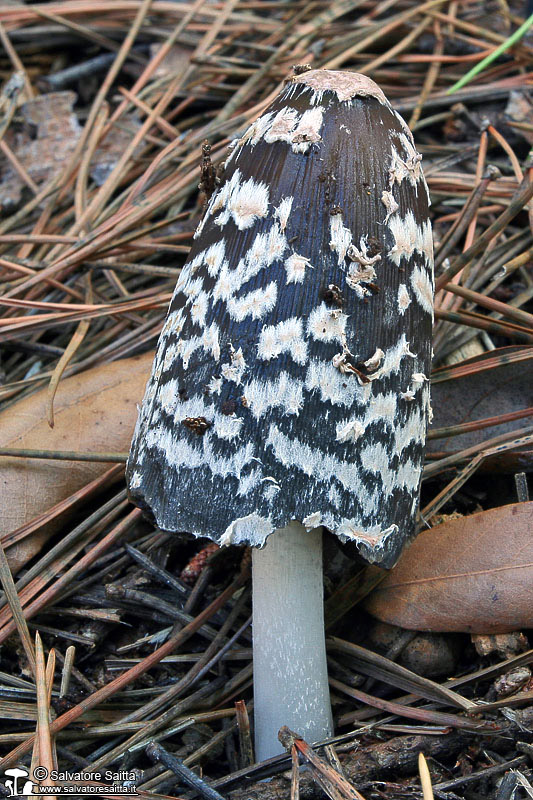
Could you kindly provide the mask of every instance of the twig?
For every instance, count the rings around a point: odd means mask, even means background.
[[[293,748],[300,754],[311,767],[313,777],[321,787],[332,800],[365,800],[362,794],[342,775],[320,758],[307,743],[300,736],[285,726],[280,729],[278,737],[283,746],[291,753]]]
[[[255,760],[253,753],[253,748],[250,730],[250,724],[246,704],[244,700],[240,700],[235,703],[236,712],[236,716],[239,734],[240,766],[244,768],[253,764]]]
[[[242,586],[246,579],[246,575],[241,575],[188,625],[170,638],[167,642],[138,664],[100,689],[64,714],[54,720],[50,727],[52,732],[56,733],[77,719],[84,713],[110,697],[133,680],[143,674],[173,651],[191,636]],[[23,755],[31,750],[34,736],[30,738],[6,755],[0,763],[4,769],[18,760]]]
[[[151,743],[146,749],[146,753],[152,760],[160,762],[170,769],[181,781],[189,786],[196,791],[199,795],[207,800],[224,800],[224,798],[214,789],[209,786],[206,782],[187,767],[178,759],[172,755],[159,744]]]

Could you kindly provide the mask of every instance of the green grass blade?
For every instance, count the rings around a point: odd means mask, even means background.
[[[533,24],[533,13],[507,40],[498,46],[495,50],[476,65],[457,82],[451,88],[447,90],[447,94],[451,94],[460,89],[468,83],[484,69],[518,41],[523,37],[528,30]]]

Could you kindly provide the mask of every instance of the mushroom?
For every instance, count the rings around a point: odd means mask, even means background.
[[[311,69],[295,76],[231,149],[220,185],[210,200],[171,303],[140,413],[128,465],[130,495],[166,531],[187,531],[225,545],[247,544],[253,546],[254,690],[256,756],[261,760],[282,751],[276,734],[283,724],[314,742],[331,735],[332,725],[324,644],[321,533],[324,527],[370,563],[390,568],[414,533],[429,401],[433,283],[432,238],[428,214],[428,192],[410,130],[373,81],[355,73]]]

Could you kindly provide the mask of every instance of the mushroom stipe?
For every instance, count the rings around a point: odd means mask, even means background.
[[[250,544],[254,550],[254,687],[257,756],[263,758],[280,751],[276,730],[284,724],[313,741],[331,733],[322,619],[321,527],[325,527],[369,562],[391,568],[414,533],[429,405],[429,381],[433,303],[433,262],[428,192],[410,130],[373,81],[356,73],[310,70],[294,76],[267,109],[232,146],[219,186],[211,197],[171,303],[142,406],[128,464],[128,480],[132,500],[150,511],[162,530],[187,532],[225,544]],[[289,605],[275,599],[293,581],[301,581]],[[307,575],[292,560],[300,548],[307,550]],[[306,584],[315,600],[302,596]]]

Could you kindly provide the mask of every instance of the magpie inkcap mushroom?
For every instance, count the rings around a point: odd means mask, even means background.
[[[221,182],[208,205],[171,302],[138,421],[127,470],[132,500],[150,510],[162,530],[188,532],[225,544],[253,545],[255,713],[258,756],[263,758],[280,750],[276,731],[284,723],[312,741],[329,735],[331,727],[323,637],[320,532],[322,526],[356,549],[368,562],[391,568],[414,533],[429,403],[433,285],[432,239],[427,188],[411,132],[373,81],[356,73],[312,70],[296,75],[232,147]]]

